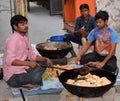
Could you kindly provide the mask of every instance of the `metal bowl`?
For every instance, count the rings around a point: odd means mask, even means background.
[[[111,82],[112,83],[104,86],[94,87],[87,87],[79,86],[68,84],[65,82],[69,79],[74,79],[79,75],[79,71],[78,69],[74,69],[72,70],[66,71],[60,74],[60,77],[58,73],[57,72],[58,76],[58,77],[60,81],[67,90],[71,93],[80,97],[87,97],[85,98],[97,97],[101,96],[106,92],[112,87],[113,87],[114,84],[116,80],[116,75],[113,74],[113,73],[106,71],[102,69],[94,69],[89,72],[92,74],[94,74],[100,77],[107,77],[107,80],[108,78]]]
[[[36,45],[36,48],[41,55],[45,57],[52,58],[50,59],[60,58],[64,58],[68,53],[69,52],[73,49],[71,48],[73,48],[71,43],[65,42],[46,42],[44,43],[40,43]],[[47,47],[51,50],[46,50],[45,47]],[[52,48],[56,48],[56,50],[53,49],[52,51]]]

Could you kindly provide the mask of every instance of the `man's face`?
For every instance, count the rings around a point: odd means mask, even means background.
[[[99,20],[96,20],[96,24],[99,29],[104,29],[102,28],[106,27],[107,23],[107,20],[105,21],[101,19],[97,19]]]
[[[89,9],[85,8],[80,11],[80,12],[83,17],[88,17],[89,13]]]
[[[14,25],[14,28],[16,31],[25,35],[28,31],[28,24],[25,20],[24,22],[20,22],[18,25]]]

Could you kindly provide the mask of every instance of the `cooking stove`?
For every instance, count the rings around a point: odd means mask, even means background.
[[[53,63],[53,65],[58,65],[56,64],[62,65],[66,65],[67,63],[67,57],[65,57],[61,58],[51,59],[51,60]]]
[[[58,64],[61,65],[66,65],[67,63],[67,58],[65,57],[68,53],[69,52],[73,49],[73,47],[71,43],[65,42],[42,42],[44,43],[40,43],[36,45],[36,48],[40,54],[44,57],[47,57],[51,59],[54,65]],[[46,47],[48,48],[45,48]]]

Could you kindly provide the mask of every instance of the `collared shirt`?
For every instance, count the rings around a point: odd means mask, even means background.
[[[111,49],[111,45],[113,44],[117,44],[119,40],[118,38],[118,34],[114,29],[109,26],[108,26],[104,32],[101,32],[98,27],[97,27],[91,31],[87,38],[88,40],[92,42],[95,41],[95,48],[96,52],[102,56],[104,56],[108,55]]]
[[[80,28],[84,26],[85,30],[88,32],[89,32],[96,27],[96,23],[94,19],[94,16],[93,18],[90,14],[87,22],[85,22],[83,16],[79,16],[76,20],[75,27],[75,31],[79,30]]]
[[[6,81],[10,79],[9,78],[14,74],[18,74],[27,72],[24,70],[30,68],[26,66],[12,66],[12,62],[17,59],[18,60],[23,61],[27,59],[27,58],[32,61],[35,61],[37,55],[35,53],[30,46],[28,40],[26,36],[23,36],[18,33],[19,32],[14,32],[11,37],[9,37],[6,41],[4,51],[3,62],[3,66],[4,78]]]

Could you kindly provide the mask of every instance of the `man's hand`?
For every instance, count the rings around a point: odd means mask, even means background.
[[[99,61],[95,62],[88,62],[87,65],[91,67],[100,68],[102,68],[105,64],[102,62]]]
[[[88,31],[87,33],[85,29],[84,27],[85,26],[82,27],[77,31],[74,32],[75,35],[80,35],[80,33],[82,37],[86,37],[88,35]]]
[[[81,56],[77,56],[75,60],[76,65],[77,64],[80,64]]]
[[[51,60],[49,58],[37,56],[36,58],[36,62],[37,60],[38,62],[42,61],[46,62],[48,66],[52,66],[53,64]]]
[[[82,37],[86,37],[88,33],[86,31],[84,27],[84,26],[80,28],[79,31],[81,33]]]
[[[97,68],[102,68],[105,64],[102,62],[97,62],[96,67]]]
[[[53,66],[53,65],[52,61],[48,58],[46,58],[46,63],[47,61],[48,66]]]
[[[28,61],[28,66],[32,68],[39,67],[40,65],[36,62],[34,62]]]

